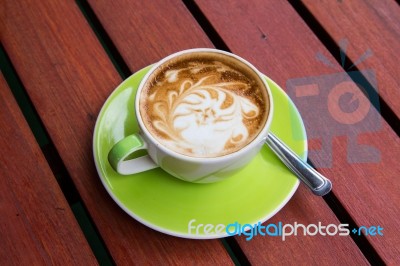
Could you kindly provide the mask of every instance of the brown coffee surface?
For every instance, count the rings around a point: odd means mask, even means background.
[[[148,131],[163,145],[179,153],[193,157],[217,157],[232,153],[244,147],[254,139],[265,125],[270,108],[267,91],[263,83],[255,72],[243,63],[230,56],[216,53],[201,52],[194,54],[184,54],[166,62],[155,70],[149,77],[141,92],[139,104],[141,117]]]

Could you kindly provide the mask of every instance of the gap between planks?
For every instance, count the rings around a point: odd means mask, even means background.
[[[34,136],[63,194],[67,201],[69,206],[98,262],[104,265],[114,265],[112,258],[106,249],[103,241],[85,207],[74,184],[67,171],[65,166],[62,161],[38,114],[30,100],[28,95],[18,75],[2,45],[0,45],[0,60],[4,77]]]

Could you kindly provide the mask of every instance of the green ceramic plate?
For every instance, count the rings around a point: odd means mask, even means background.
[[[266,221],[281,209],[293,195],[299,184],[298,180],[270,150],[267,146],[244,168],[228,179],[218,183],[206,184],[198,184],[190,183],[176,179],[159,168],[129,176],[122,176],[115,172],[108,163],[107,156],[110,149],[118,141],[128,135],[138,131],[138,126],[135,118],[134,101],[137,88],[142,78],[151,67],[147,67],[129,77],[113,92],[104,105],[97,119],[93,140],[94,158],[98,173],[103,184],[108,192],[116,203],[131,216],[140,222],[158,231],[172,235],[186,238],[205,239],[223,237],[229,235],[224,231],[219,233],[214,230],[206,233],[201,225],[210,224],[214,226],[220,224],[227,225],[237,222],[241,224],[255,224]],[[267,77],[273,95],[274,105],[274,115],[271,127],[271,131],[277,135],[305,160],[307,156],[307,141],[303,122],[296,108],[281,88]],[[189,225],[190,220],[193,227],[189,232]]]

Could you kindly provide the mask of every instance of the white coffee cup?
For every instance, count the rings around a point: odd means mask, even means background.
[[[186,181],[200,183],[208,183],[222,180],[230,176],[251,161],[255,155],[257,155],[264,144],[269,130],[273,114],[273,107],[272,94],[264,77],[254,66],[244,59],[231,53],[215,49],[203,48],[197,48],[178,52],[168,56],[152,66],[148,73],[144,76],[137,90],[135,103],[136,117],[141,132],[130,135],[121,140],[115,144],[109,153],[108,158],[111,165],[117,172],[124,175],[128,175],[138,173],[160,167],[167,172],[175,177]],[[149,132],[142,118],[140,108],[140,96],[149,78],[154,71],[168,62],[175,58],[183,55],[203,53],[214,53],[228,57],[233,60],[244,66],[258,78],[266,92],[268,111],[267,118],[263,126],[256,137],[249,143],[240,149],[231,153],[225,155],[213,157],[195,157],[186,155],[178,152],[170,148],[163,143]],[[126,160],[127,157],[131,158],[139,150],[147,150],[148,155]]]

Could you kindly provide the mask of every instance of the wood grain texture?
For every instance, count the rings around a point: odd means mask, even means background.
[[[400,69],[398,65],[400,58],[398,51],[400,50],[400,6],[393,0],[380,0],[364,1],[360,0],[352,1],[315,1],[305,0],[304,3],[309,10],[334,40],[338,43],[344,39],[348,39],[348,46],[346,52],[347,56],[354,62],[359,61],[364,53],[371,50],[371,56],[359,63],[358,69],[372,69],[376,73],[377,83],[377,89],[382,98],[392,109],[399,118],[400,116],[400,89]]]
[[[398,233],[400,212],[400,182],[397,182],[400,166],[397,161],[400,154],[400,140],[378,113],[370,106],[366,115],[361,117],[351,116],[345,121],[340,122],[332,119],[342,119],[345,114],[337,108],[330,108],[340,104],[322,93],[343,85],[347,88],[354,88],[354,83],[348,80],[347,73],[335,70],[316,60],[317,51],[326,56],[332,62],[336,62],[317,38],[288,3],[281,1],[251,1],[245,4],[241,1],[216,2],[207,0],[195,1],[232,51],[246,58],[288,91],[293,81],[301,81],[306,85],[319,85],[321,96],[316,98],[308,97],[304,103],[294,94],[293,100],[297,103],[306,125],[308,136],[313,136],[313,143],[323,143],[321,152],[317,150],[315,145],[308,156],[321,172],[333,180],[333,191],[359,226],[381,225],[384,229],[384,236],[367,236],[367,238],[386,263],[398,265],[400,254],[400,238]],[[268,248],[267,242],[260,241],[256,243],[241,241],[241,245],[246,251],[260,254]],[[325,218],[319,214],[310,220],[314,223]],[[360,104],[368,101],[365,96],[357,95]],[[341,256],[342,252],[330,250],[334,256]],[[297,257],[304,259],[308,256],[302,252]],[[251,258],[257,262],[262,260],[260,256]],[[338,241],[346,241],[345,237],[337,237]],[[384,50],[392,44],[382,45]],[[339,68],[338,64],[334,64],[334,68]],[[357,118],[362,120],[356,123]],[[263,253],[264,258],[269,256]]]
[[[0,76],[0,124],[1,132],[0,175],[2,179],[0,183],[0,237],[1,241],[0,260],[0,265],[39,265],[48,264],[69,265],[74,264],[97,265],[96,260],[71,210],[25,120],[1,73]]]
[[[267,236],[257,235],[250,240],[246,240],[246,236],[236,236],[237,241],[247,256],[252,265],[370,265],[361,252],[348,236],[324,236],[320,235],[312,236],[304,236],[304,231],[299,227],[296,236],[286,236],[284,240],[281,236]],[[289,224],[295,226],[296,223],[308,226],[311,224],[326,226],[330,224],[340,225],[340,223],[331,212],[325,209],[322,199],[311,194],[305,186],[301,185],[293,197],[285,207],[277,214],[265,223],[264,226],[271,224],[278,226],[280,222],[284,225]],[[273,233],[276,230],[272,227],[268,230]],[[290,232],[289,227],[285,232]],[[313,232],[314,228],[309,230]]]
[[[39,4],[35,1],[5,1],[4,6],[6,10],[2,32],[2,43],[45,126],[79,192],[99,232],[116,263],[124,265],[142,264],[177,264],[186,265],[196,261],[200,264],[219,264],[228,265],[233,263],[219,240],[204,241],[194,241],[176,238],[156,232],[140,224],[122,211],[113,201],[102,186],[94,166],[92,151],[92,137],[95,119],[107,97],[121,81],[111,62],[84,18],[75,2],[71,1],[46,1]],[[162,49],[175,49],[168,45],[169,36],[158,36]],[[135,33],[135,36],[126,36],[134,39],[145,38]],[[164,5],[163,10],[171,10],[175,7]],[[164,21],[158,21],[158,27],[162,27]],[[136,48],[137,54],[142,56],[140,49]],[[141,9],[130,12],[145,12]]]
[[[323,238],[303,237],[293,238],[289,241],[283,242],[279,239],[275,238],[257,238],[251,241],[247,245],[244,237],[240,237],[239,240],[243,247],[251,262],[257,264],[280,264],[295,263],[304,264],[317,263],[318,259],[321,254],[326,255],[326,263],[367,264],[365,259],[361,253],[349,237],[343,238]],[[120,4],[114,4],[111,10],[106,2],[90,1],[91,4],[96,14],[118,48],[122,56],[132,69],[136,69],[143,66],[137,61],[145,59],[140,59],[138,54],[131,50],[131,45],[125,45],[125,39],[134,39],[129,36],[136,36],[136,30],[131,26],[140,22],[140,19],[146,19],[146,14],[136,20],[129,15],[133,9],[138,8],[136,4],[126,1],[116,1]],[[326,224],[333,223],[338,224],[339,222],[329,208],[322,199],[311,195],[309,191],[301,188],[292,201],[281,212],[276,215],[272,221],[295,221],[305,224],[315,223],[317,221],[321,221]],[[205,33],[200,31],[196,22],[192,21],[189,23],[179,23],[183,25],[190,25],[191,31],[186,31],[188,41],[198,38],[207,45]],[[152,43],[153,48],[160,57],[168,55],[168,52],[163,53],[164,48],[154,43],[153,34],[140,36],[141,42],[146,43]],[[178,1],[171,1],[170,5],[177,6],[179,10],[181,3]],[[139,50],[146,49],[146,47],[140,47],[138,43],[135,47]],[[236,37],[235,42],[243,41],[245,39]],[[352,253],[352,257],[342,251],[347,250]],[[227,12],[220,15],[224,16],[229,11],[219,10],[219,12]],[[153,16],[151,21],[157,21],[157,17]],[[287,255],[286,250],[292,251],[290,256]],[[180,17],[187,16],[181,12]],[[257,53],[257,50],[252,50],[251,53]],[[162,17],[167,16],[166,11]],[[187,47],[183,45],[182,49]]]
[[[165,1],[161,0],[147,1],[146,2],[125,0],[111,1],[106,0],[94,1],[90,0],[88,1],[105,29],[125,61],[133,72],[158,61],[162,58],[168,55],[181,50],[200,47],[212,47],[211,43],[192,16],[188,11],[182,1],[172,0]]]

